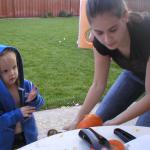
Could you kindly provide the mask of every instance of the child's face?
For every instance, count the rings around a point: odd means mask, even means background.
[[[7,52],[2,56],[0,58],[0,75],[3,80],[8,87],[16,83],[16,81],[18,78],[18,70],[17,65],[16,56],[14,52]]]

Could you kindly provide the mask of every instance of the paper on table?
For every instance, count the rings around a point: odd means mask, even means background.
[[[136,139],[129,142],[125,144],[126,148],[126,150],[149,150],[150,148],[150,135],[146,135],[142,136],[138,138],[136,138]]]

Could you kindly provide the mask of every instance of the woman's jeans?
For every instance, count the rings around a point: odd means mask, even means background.
[[[127,70],[123,71],[115,82],[107,93],[106,95],[103,99],[96,112],[96,114],[102,118],[104,122],[111,119],[115,117],[126,109],[127,109],[127,107],[139,98],[145,91],[145,86],[144,82],[137,77],[132,73],[129,71],[125,71]],[[140,116],[138,120],[137,121],[136,125],[141,126],[146,126],[150,127],[150,111],[147,111],[147,112]]]

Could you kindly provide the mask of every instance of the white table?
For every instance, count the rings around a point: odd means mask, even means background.
[[[89,150],[89,145],[78,136],[79,130],[74,130],[72,131],[65,132],[48,137],[42,139],[33,143],[23,147],[18,150]],[[150,135],[150,128],[148,127],[127,126],[126,126],[103,126],[99,127],[94,127],[93,129],[95,130],[106,138],[109,139],[118,139],[116,135],[114,135],[113,130],[116,128],[120,128],[128,132],[137,137],[139,137],[145,135]]]

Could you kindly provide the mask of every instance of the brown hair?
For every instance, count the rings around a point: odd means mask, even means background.
[[[94,18],[98,15],[101,15],[107,12],[110,12],[119,18],[128,10],[127,6],[124,0],[87,0],[86,11],[88,20],[91,25],[92,21],[92,18]]]

